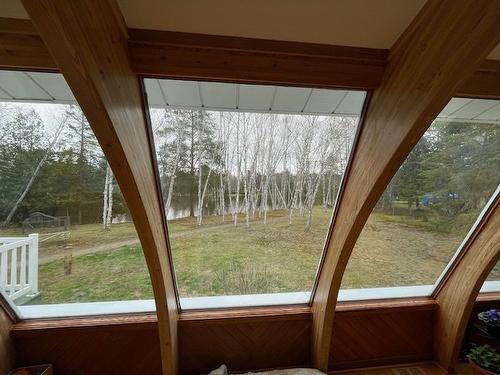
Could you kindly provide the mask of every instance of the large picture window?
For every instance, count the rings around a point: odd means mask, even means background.
[[[153,298],[150,279],[140,244],[126,204],[111,170],[86,118],[76,102],[62,75],[56,74],[1,71],[0,76],[0,215],[0,292],[17,308],[20,315],[25,318],[55,316],[81,315],[97,313],[141,311],[154,308],[152,301],[139,304],[117,302]]]
[[[308,303],[344,173],[355,138],[366,92],[155,79],[145,79],[157,163],[181,308],[196,309]],[[153,293],[145,259],[126,203],[90,126],[60,74],[0,71],[0,293],[26,318],[154,311]],[[364,227],[347,266],[339,296],[340,300],[430,295],[484,211],[500,192],[500,101],[454,98],[442,111],[391,180]],[[499,290],[497,266],[483,286],[483,291]]]
[[[175,270],[182,309],[300,303],[308,302],[330,222],[332,211],[356,131],[365,96],[363,92],[168,80],[146,79],[145,83],[148,99]]]
[[[356,244],[344,275],[340,297],[346,299],[419,295],[430,295],[437,281],[469,232],[492,196],[497,194],[500,181],[500,101],[453,98],[426,132],[388,185],[369,218]]]

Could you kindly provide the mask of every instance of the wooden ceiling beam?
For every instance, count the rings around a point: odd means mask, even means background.
[[[124,21],[115,1],[22,0],[23,4],[54,60],[60,69],[87,118],[113,171],[131,213],[142,247],[151,278],[157,311],[163,370],[164,374],[177,374],[177,304],[166,230],[166,224],[156,171],[154,151],[139,79],[130,66],[127,46],[128,36]]]
[[[328,370],[329,355],[336,303],[343,275],[356,241],[377,201],[396,172],[431,123],[458,89],[461,83],[478,69],[488,54],[500,41],[500,2],[495,0],[429,0],[416,18],[400,38],[389,55],[389,62],[380,87],[374,91],[344,179],[341,198],[336,209],[326,253],[320,271],[312,306],[313,314],[312,357],[314,366],[324,371]]]
[[[267,40],[193,34],[144,30],[130,30],[131,37],[129,44],[133,68],[136,73],[147,76],[222,81],[233,81],[241,83],[251,83],[360,89],[372,89],[379,86],[386,64],[387,50]]]
[[[59,71],[58,67],[42,39],[30,20],[25,20],[5,18],[0,18],[0,68],[9,69],[23,69],[49,71]]]
[[[461,84],[458,90],[455,94],[456,96],[480,98],[491,99],[500,99],[500,60],[486,60],[474,73],[473,75],[466,79],[464,83]]]
[[[136,29],[129,29],[129,52],[134,73],[145,76],[223,81],[233,81],[243,83],[278,84],[300,86],[327,87],[358,89],[374,89],[379,87],[387,62],[388,50],[339,46],[208,35]],[[60,70],[30,20],[0,18],[0,68],[51,71],[56,72]],[[475,73],[460,86],[455,95],[460,96],[492,98],[500,98],[500,60],[486,60]]]
[[[326,87],[342,87],[354,89],[370,89],[379,86],[386,64],[388,50],[254,39],[173,32],[133,29],[129,29],[129,50],[132,69],[136,74],[147,76],[254,83],[281,84]],[[28,69],[57,70],[57,66],[51,58],[42,41],[33,27],[30,20],[20,20],[0,18],[0,67]]]
[[[439,307],[436,311],[434,329],[434,356],[441,367],[453,373],[457,362],[465,331],[476,299],[483,284],[490,272],[500,259],[500,195],[497,195],[488,212],[483,218],[478,230],[475,234],[474,238],[462,252],[460,257],[448,274],[446,280],[435,297]]]

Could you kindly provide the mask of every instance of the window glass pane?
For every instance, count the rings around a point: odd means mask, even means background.
[[[387,187],[370,216],[355,246],[342,282],[342,289],[434,285],[500,183],[500,101],[455,98],[451,100],[415,147]],[[405,290],[406,294],[432,293],[432,288]]]
[[[151,283],[140,244],[125,201],[90,126],[61,75],[57,74],[0,71],[0,90],[2,97],[0,104],[0,223],[0,290],[26,314],[32,316],[43,310],[39,305],[132,300],[152,297]],[[67,314],[77,314],[78,307],[67,305]],[[60,305],[57,311],[65,313]],[[91,306],[84,311],[93,312]]]
[[[490,273],[487,278],[483,284],[481,289],[480,292],[482,293],[495,292],[499,292],[500,290],[500,262],[497,262],[497,263]]]
[[[147,79],[145,85],[147,90],[162,188],[165,204],[177,283],[183,308],[198,308],[297,303],[308,301],[328,229],[333,206],[354,137],[365,96],[365,92],[357,92],[249,85]]]
[[[487,281],[500,281],[500,265],[498,262],[495,267],[493,269],[488,276]]]

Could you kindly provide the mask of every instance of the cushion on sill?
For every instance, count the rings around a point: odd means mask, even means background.
[[[244,374],[240,375],[326,375],[320,371],[315,369],[301,368],[297,368],[295,369],[275,370],[271,371],[259,372],[251,372]],[[217,369],[212,371],[207,375],[229,375],[226,367],[227,366],[223,365]]]
[[[277,370],[262,372],[250,372],[245,375],[324,375],[326,374],[316,369],[300,368],[296,368],[298,369],[293,369]]]

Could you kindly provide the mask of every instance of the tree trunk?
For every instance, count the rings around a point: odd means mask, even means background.
[[[239,138],[240,113],[238,113],[237,128],[237,136],[236,140],[237,148],[236,152],[237,154],[237,179],[236,194],[236,198],[234,212],[233,217],[235,227],[237,225],[239,210],[239,199],[240,189],[241,167],[241,160],[239,150],[240,145],[239,142]]]
[[[190,217],[194,217],[195,215],[194,203],[195,199],[195,182],[194,184],[195,178],[195,137],[194,133],[195,131],[195,127],[194,112],[191,112],[191,129],[190,159],[190,190],[189,197]]]
[[[83,193],[82,195],[84,180],[84,168],[85,136],[84,132],[85,120],[83,112],[81,110],[80,127],[80,147],[78,163],[79,171],[79,184],[80,184],[79,188],[78,211],[78,224],[81,225],[83,220],[82,207]]]
[[[170,208],[173,191],[175,183],[176,175],[180,158],[181,148],[182,139],[178,131],[177,136],[176,149],[176,153],[173,164],[172,169],[171,175],[169,181],[169,185],[166,204],[165,205],[165,215],[168,219],[168,212]]]
[[[202,117],[200,132],[198,140],[198,194],[197,217],[197,225],[200,226],[202,221],[203,213],[203,201],[206,189],[211,172],[211,168],[209,166],[209,173],[204,187],[202,191],[202,179],[203,157],[204,155],[202,142],[205,129],[205,123]]]
[[[110,229],[112,221],[113,196],[113,175],[109,164],[107,164],[105,180],[105,185],[103,195],[103,229],[108,230]]]
[[[208,172],[207,177],[205,181],[204,186],[198,201],[198,211],[197,222],[199,226],[201,225],[202,221],[203,209],[204,199],[205,197],[208,184],[211,174],[212,170],[210,167]],[[200,186],[201,184],[201,178],[200,179]],[[201,176],[201,172],[200,175]]]
[[[108,204],[109,200],[108,199],[109,188],[108,190],[109,176],[109,167],[107,167],[106,170],[105,180],[103,194],[103,204],[102,217],[103,229],[107,229],[107,222]]]
[[[222,222],[226,221],[225,220],[225,203],[224,192],[225,194],[224,181],[222,172],[221,170],[220,177],[219,197],[220,211],[220,213],[222,217]]]

